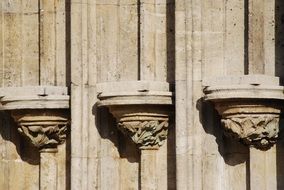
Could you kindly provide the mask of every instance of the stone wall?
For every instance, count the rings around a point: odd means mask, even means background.
[[[284,146],[281,138],[267,150],[259,150],[224,135],[224,129],[221,122],[225,117],[218,108],[218,103],[230,92],[226,92],[217,101],[206,94],[206,87],[222,86],[221,77],[225,83],[236,87],[236,93],[226,98],[236,100],[241,109],[250,103],[259,100],[258,105],[265,103],[262,114],[270,112],[265,109],[275,102],[283,108],[282,77],[284,76],[283,51],[284,36],[283,28],[284,3],[280,0],[271,1],[233,0],[73,0],[3,0],[0,4],[0,111],[0,172],[0,189],[14,190],[21,189],[109,189],[180,189],[208,189],[212,190],[243,189],[283,189],[284,164],[281,159],[284,155]],[[54,109],[64,109],[64,113],[70,114],[70,125],[66,142],[58,146],[58,152],[46,157],[17,133],[18,120],[14,121],[10,113],[21,108],[21,101],[25,99],[24,94],[15,94],[21,96],[18,104],[18,108],[8,109],[2,97],[13,97],[8,92],[11,87],[28,88],[32,87],[67,87],[70,98],[70,108],[57,106],[54,102],[49,103],[48,97],[55,94],[40,94],[38,103],[44,107],[25,107],[24,113],[35,109],[45,113],[58,113]],[[124,102],[128,110],[133,112],[133,103],[141,113],[141,106],[147,113],[165,111],[169,121],[167,138],[162,146],[151,152],[140,148],[116,127],[121,118],[111,114],[119,104],[115,98]],[[248,85],[248,94],[243,95],[238,85]],[[280,89],[276,95],[270,93],[272,89]],[[280,113],[280,138],[283,121]],[[54,169],[44,171],[45,166]],[[274,114],[278,117],[278,106]],[[225,105],[234,105],[231,101]],[[249,93],[252,87],[254,94]],[[168,97],[172,96],[172,100],[168,101]]]
[[[17,87],[36,86],[40,85],[45,86],[51,85],[56,86],[66,86],[69,82],[68,63],[66,57],[66,6],[65,1],[52,1],[18,0],[15,1],[5,0],[0,2],[0,42],[1,46],[0,51],[0,84],[1,88],[12,87]],[[0,143],[1,148],[0,165],[0,189],[14,190],[19,189],[39,189],[39,170],[40,156],[37,149],[32,146],[21,137],[17,131],[17,126],[9,114],[2,111],[1,116]],[[69,182],[70,170],[68,164],[68,160],[70,156],[66,157],[66,144],[60,146],[56,157],[58,170],[56,183],[58,189],[65,189]],[[13,94],[16,96],[21,94]]]

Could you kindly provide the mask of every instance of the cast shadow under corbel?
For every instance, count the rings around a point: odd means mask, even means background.
[[[32,165],[39,165],[40,161],[39,153],[38,152],[37,148],[36,148],[29,143],[18,133],[17,129],[17,125],[9,114],[1,110],[0,115],[0,135],[3,140],[2,143],[13,143],[15,147],[17,153],[23,161],[28,163]],[[12,147],[13,146],[6,146],[4,147],[6,148]],[[14,151],[12,150],[8,150],[8,149],[5,151]]]
[[[197,102],[196,107],[199,112],[200,123],[202,124],[204,131],[208,134],[215,136],[216,140],[216,142],[218,145],[218,150],[220,154],[225,162],[227,164],[231,166],[235,166],[246,162],[249,161],[249,150],[246,146],[235,140],[233,140],[228,137],[224,136],[224,131],[221,125],[221,118],[218,113],[214,108],[214,106],[211,102],[207,101],[206,101],[202,98],[200,98]]]
[[[116,121],[115,119],[106,107],[99,107],[95,104],[93,107],[93,114],[96,119],[96,127],[99,134],[101,138],[106,139],[107,139],[113,143],[113,144],[117,149],[121,158],[125,158],[131,163],[139,163],[140,158],[140,154],[139,151],[136,146],[131,139],[126,137],[117,129],[116,125]]]

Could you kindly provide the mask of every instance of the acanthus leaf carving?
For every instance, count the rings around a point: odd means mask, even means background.
[[[45,126],[44,125],[40,126],[24,125],[19,125],[18,130],[23,136],[27,137],[28,140],[36,147],[40,149],[51,148],[56,148],[59,144],[63,144],[65,142],[66,138],[67,124],[63,125],[59,125]]]
[[[30,112],[30,114],[25,114],[25,112],[14,112],[13,116],[18,125],[18,129],[19,133],[27,139],[32,145],[36,147],[42,152],[57,152],[57,146],[64,143],[66,139],[69,125],[68,119],[67,115],[57,112],[38,111],[40,112]]]
[[[121,131],[128,136],[137,144],[140,149],[157,149],[161,146],[162,146],[164,142],[167,137],[168,131],[168,122],[167,120],[161,121],[156,120],[148,121],[133,121],[129,122],[125,121],[118,122],[118,126]]]
[[[225,130],[225,135],[231,137],[235,139],[239,139],[242,143],[256,147],[260,149],[267,149],[275,144],[278,137],[279,129],[279,117],[275,115],[259,115],[257,116],[236,117],[226,118],[221,119],[222,123]]]
[[[141,149],[157,149],[162,146],[167,137],[168,131],[169,121],[169,117],[167,114],[149,113],[133,113],[129,114],[123,114],[117,117],[118,120],[117,123],[119,129],[122,133],[131,138],[134,143]]]

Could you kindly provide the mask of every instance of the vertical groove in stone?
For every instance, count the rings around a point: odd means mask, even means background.
[[[55,46],[56,41],[55,24],[56,26],[55,19],[55,13],[56,15],[55,6],[55,1],[53,0],[40,0],[40,55],[40,85],[55,85],[55,73],[56,55]]]
[[[5,46],[4,41],[5,37],[4,28],[4,1],[1,1],[0,4],[0,36],[1,34],[0,39],[0,87],[3,87],[4,85],[4,60],[5,62],[4,56],[5,58],[4,53],[4,48]]]
[[[275,0],[270,1],[260,0],[249,0],[248,4],[249,4],[248,12],[249,16],[248,37],[249,71],[248,74],[263,74],[275,76]]]
[[[275,17],[276,13],[275,12],[275,0],[270,0],[272,1],[265,1],[264,10],[264,18],[265,16],[264,25],[264,57],[265,67],[264,65],[265,74],[268,75],[275,76],[275,67],[276,69],[275,62],[275,48],[276,44],[275,35],[276,30]]]
[[[56,154],[54,153],[40,153],[40,190],[58,190],[57,185],[57,177],[58,179],[57,170],[57,161]]]
[[[138,57],[138,40],[137,36],[138,32],[138,26],[139,26],[138,22],[137,0],[120,0],[118,7],[118,15],[117,13],[118,21],[118,27],[117,31],[118,35],[118,72],[120,76],[118,80],[123,80],[121,81],[130,80],[137,80],[138,76],[138,67],[137,63]]]
[[[4,86],[20,86],[21,84],[21,75],[22,53],[22,47],[21,40],[22,36],[21,24],[22,20],[21,11],[21,4],[20,0],[18,0],[13,2],[7,1],[5,1],[4,18],[4,34],[5,32],[4,45]]]
[[[97,111],[95,107],[96,99],[96,93],[95,86],[97,78],[96,51],[96,24],[96,4],[91,0],[82,0],[79,4],[76,0],[71,2],[71,25],[79,27],[72,27],[71,34],[72,43],[71,46],[71,57],[72,63],[71,67],[72,77],[71,90],[72,108],[71,112],[72,118],[71,149],[71,189],[100,189],[101,185],[99,179],[99,164],[98,153],[100,150],[100,141],[98,133],[97,120]]]
[[[138,67],[137,76],[138,74],[137,80],[141,80],[141,36],[140,38],[141,34],[141,0],[137,0],[137,20],[138,18],[137,27],[137,69]]]
[[[276,146],[275,146],[270,149],[266,151],[264,151],[258,150],[254,148],[250,148],[250,190],[269,189],[277,190],[275,189],[277,189],[276,164]]]
[[[244,48],[244,73],[245,75],[249,74],[249,52],[248,48],[249,48],[249,30],[249,0],[244,0],[244,13],[243,11],[244,17]]]
[[[140,50],[141,56],[140,54],[141,61],[140,59],[141,69],[141,75],[140,73],[141,80],[154,80],[155,78],[155,65],[156,61],[155,54],[155,19],[156,21],[155,15],[156,17],[155,8],[155,1],[153,0],[151,1],[141,0],[140,7],[141,5],[140,11],[141,15],[140,16],[140,39],[141,45]]]
[[[167,43],[167,32],[167,10],[168,2],[165,0],[156,0],[155,3],[155,20],[154,25],[155,31],[154,29],[155,35],[155,45],[154,49],[155,53],[155,80],[160,81],[167,81],[167,52],[168,54]]]
[[[244,74],[244,64],[245,40],[244,36],[245,24],[244,22],[245,18],[244,14],[245,0],[228,0],[224,2],[225,9],[224,12],[224,21],[225,19],[224,28],[224,61],[226,69],[226,75],[240,75]]]
[[[166,35],[167,27],[166,15],[167,11],[167,1],[141,0],[140,3],[140,76],[141,80],[149,80],[166,81],[167,77],[167,33]]]
[[[141,162],[140,160],[141,168],[141,190],[157,190],[159,186],[158,187],[157,181],[158,173],[156,169],[156,158],[157,150],[141,150]]]
[[[200,21],[198,20],[195,22],[201,22],[201,28],[194,28],[194,34],[196,31],[196,43],[201,42],[201,46],[196,46],[193,52],[200,56],[202,63],[196,62],[193,69],[193,86],[194,90],[193,95],[193,107],[195,108],[193,114],[193,124],[192,135],[200,137],[192,139],[193,147],[193,166],[195,174],[194,179],[196,183],[193,189],[207,189],[218,190],[224,187],[224,181],[222,180],[225,176],[225,165],[224,160],[222,157],[222,149],[223,143],[222,138],[222,134],[214,109],[200,99],[203,95],[202,81],[208,77],[218,77],[226,75],[227,66],[225,62],[225,35],[224,31],[226,31],[225,4],[226,1],[220,0],[206,0],[201,2],[201,10]],[[201,76],[195,74],[201,69]],[[201,37],[198,38],[199,31],[201,31]],[[213,172],[218,170],[218,175]],[[202,51],[199,55],[198,51]]]
[[[67,35],[66,34],[66,6],[65,0],[61,0],[56,2],[55,3],[55,46],[56,56],[55,63],[56,61],[55,70],[55,84],[58,86],[66,86],[66,39]]]
[[[21,70],[22,86],[32,85],[36,86],[39,85],[39,30],[38,25],[39,25],[38,21],[39,13],[39,6],[38,1],[34,2],[33,2],[29,0],[22,0],[22,46],[23,44],[22,53],[22,66]]]
[[[176,63],[175,80],[175,87],[176,91],[175,93],[176,103],[175,101],[176,109],[176,118],[175,122],[176,126],[176,168],[177,190],[190,189],[191,184],[189,183],[193,181],[190,174],[190,169],[192,172],[190,165],[191,160],[189,155],[191,152],[188,136],[189,132],[189,129],[192,125],[191,115],[187,111],[192,109],[192,104],[191,99],[187,99],[191,93],[192,85],[191,77],[186,77],[190,74],[186,72],[191,71],[192,60],[188,59],[192,55],[190,50],[186,47],[186,41],[192,39],[190,33],[191,29],[192,13],[190,8],[193,6],[190,2],[186,3],[186,1],[182,0],[177,0],[175,6],[175,12],[176,22],[175,31],[176,49],[175,47],[176,54],[175,65]]]
[[[248,33],[249,31],[248,40],[249,40],[248,44],[249,62],[249,74],[263,74],[265,73],[264,68],[265,64],[264,57],[264,19],[265,21],[264,14],[264,0],[249,0],[249,12],[248,10],[249,18],[249,26]]]
[[[71,134],[71,179],[71,190],[84,189],[82,184],[85,179],[83,170],[84,170],[82,163],[83,158],[82,145],[83,141],[81,133],[82,129],[82,95],[81,97],[82,91],[81,87],[82,85],[82,77],[81,79],[82,71],[82,66],[83,62],[82,53],[82,22],[84,21],[82,17],[82,11],[84,11],[82,4],[77,3],[73,0],[71,2],[71,25],[79,26],[75,28],[72,28],[71,33],[72,44],[71,45],[71,60],[73,60],[71,63],[71,70],[72,74],[71,83],[71,108],[72,106],[71,115],[72,121],[71,125],[72,129]]]
[[[87,13],[88,23],[87,29],[88,35],[88,46],[87,44],[88,52],[88,75],[89,93],[88,100],[89,98],[89,103],[88,116],[89,114],[88,123],[88,132],[89,136],[88,141],[88,151],[87,155],[88,159],[88,166],[87,164],[88,170],[87,174],[88,176],[88,180],[87,189],[99,189],[98,174],[98,166],[99,168],[98,159],[98,153],[100,149],[99,145],[100,139],[97,129],[97,111],[95,107],[95,103],[97,102],[97,94],[96,90],[95,85],[97,81],[97,77],[96,52],[96,27],[97,29],[96,22],[96,14],[97,16],[96,7],[96,3],[92,0],[88,0],[88,9]]]

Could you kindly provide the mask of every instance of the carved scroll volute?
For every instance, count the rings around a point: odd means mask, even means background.
[[[133,142],[137,145],[139,149],[159,149],[164,143],[167,138],[168,133],[169,121],[169,114],[165,113],[153,109],[152,112],[145,111],[147,108],[142,112],[143,108],[136,110],[136,112],[132,109],[126,106],[122,109],[117,109],[119,108],[113,109],[112,107],[111,111],[117,120],[117,124],[118,128],[122,133],[131,138]]]
[[[63,114],[59,114],[55,112],[54,114],[47,113],[43,111],[39,111],[38,113],[34,111],[34,112],[27,114],[16,112],[13,113],[13,117],[18,125],[18,129],[19,133],[25,137],[32,145],[36,147],[42,152],[57,152],[57,146],[65,142],[69,124],[67,116]]]

